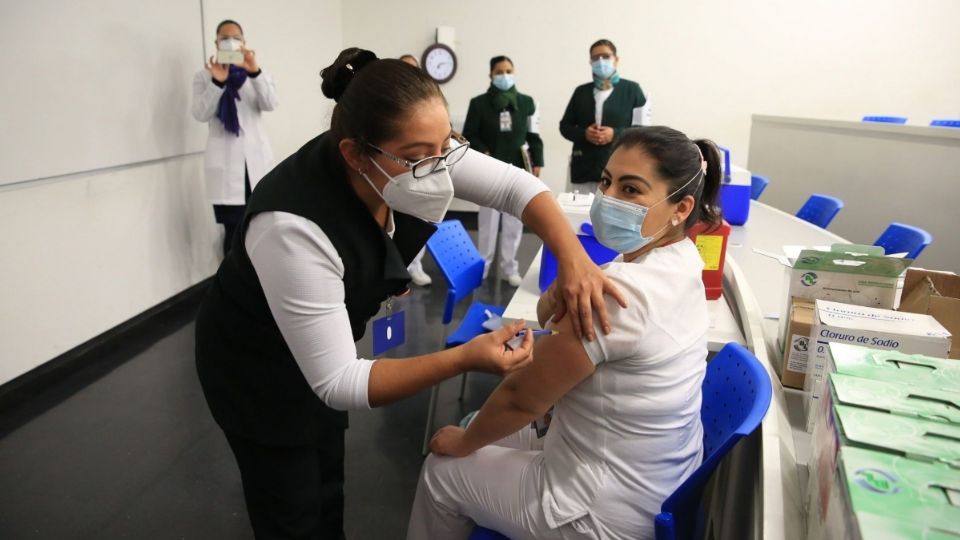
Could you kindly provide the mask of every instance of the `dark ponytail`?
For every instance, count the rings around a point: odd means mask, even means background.
[[[446,103],[437,83],[422,70],[397,59],[378,59],[373,52],[358,48],[349,48],[342,51],[333,63],[319,72],[323,81],[321,87],[323,94],[336,102],[331,119],[330,132],[336,140],[353,139],[361,143],[379,144],[396,136],[404,120],[419,103],[431,99],[439,99]]]
[[[668,182],[668,192],[676,192],[669,199],[671,203],[678,203],[689,194],[695,201],[695,207],[684,223],[684,228],[688,229],[701,221],[713,225],[719,225],[723,219],[717,203],[721,174],[720,154],[714,143],[705,139],[691,140],[681,132],[665,126],[652,126],[627,129],[621,133],[613,147],[613,152],[622,147],[639,149],[657,161],[657,173]],[[706,164],[706,172],[702,171],[701,155]]]

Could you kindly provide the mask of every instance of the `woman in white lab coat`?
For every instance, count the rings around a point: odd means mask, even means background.
[[[241,26],[232,20],[224,20],[217,26],[215,43],[218,51],[240,51],[244,57],[240,65],[220,64],[214,55],[204,69],[194,76],[192,114],[196,120],[208,123],[209,131],[205,154],[205,174],[208,198],[213,205],[216,221],[225,226],[224,255],[229,251],[236,227],[242,219],[249,194],[259,181],[273,166],[272,150],[261,126],[261,112],[275,110],[278,102],[272,77],[260,68],[254,51],[247,48]]]

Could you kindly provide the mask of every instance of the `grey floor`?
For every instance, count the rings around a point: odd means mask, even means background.
[[[195,304],[172,309],[139,328],[71,379],[55,383],[27,402],[0,413],[0,539],[133,538],[252,539],[244,506],[239,475],[226,441],[207,411],[193,365],[193,320]],[[345,533],[348,539],[403,539],[422,458],[420,451],[429,392],[424,392],[398,403],[375,410],[351,413],[351,427],[347,432]],[[407,313],[407,343],[390,354],[409,356],[437,350],[442,337],[440,318],[445,292],[440,274],[428,256],[424,266],[436,283],[427,289],[417,289],[402,304]],[[497,383],[495,376],[471,375],[464,401],[458,401],[459,379],[447,381],[442,387],[437,425],[456,422],[466,412],[478,408]],[[476,299],[505,305],[513,290],[505,283],[489,279]],[[525,233],[518,258],[525,270],[539,246],[539,239]],[[371,354],[369,335],[357,344],[361,355]]]

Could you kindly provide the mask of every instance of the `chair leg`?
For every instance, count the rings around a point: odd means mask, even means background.
[[[461,382],[459,396],[459,400],[462,401],[465,393],[465,389],[467,381],[467,377],[468,373],[464,372],[461,377]]]
[[[432,436],[432,429],[434,424],[439,390],[439,383],[431,388],[430,398],[428,408],[428,412],[425,429],[422,450],[422,455],[426,456],[429,452],[429,443]]]

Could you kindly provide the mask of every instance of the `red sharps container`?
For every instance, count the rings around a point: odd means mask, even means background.
[[[719,225],[713,225],[703,222],[699,222],[687,231],[687,235],[695,244],[704,262],[702,277],[706,292],[706,299],[711,300],[720,298],[722,294],[722,277],[728,238],[732,226],[725,220]]]

